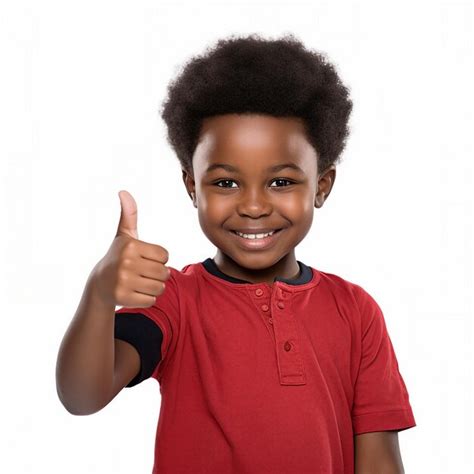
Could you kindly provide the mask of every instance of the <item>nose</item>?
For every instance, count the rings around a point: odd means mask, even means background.
[[[237,205],[237,212],[242,216],[248,216],[254,218],[259,218],[259,217],[271,214],[273,208],[268,196],[263,192],[258,189],[250,188],[240,193]]]

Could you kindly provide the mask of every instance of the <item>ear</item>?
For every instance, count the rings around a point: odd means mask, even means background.
[[[183,167],[182,170],[182,178],[186,188],[188,194],[192,200],[193,202],[194,207],[197,208],[197,203],[195,187],[195,182],[193,177],[190,172],[189,174]]]
[[[317,188],[317,192],[315,198],[314,206],[317,208],[321,208],[329,195],[331,191],[335,181],[336,175],[336,169],[335,165],[330,165],[326,170],[319,175],[318,179]]]

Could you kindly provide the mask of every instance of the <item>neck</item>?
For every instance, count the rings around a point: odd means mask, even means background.
[[[276,262],[270,265],[263,263],[259,265],[258,260],[251,257],[247,259],[237,261],[222,252],[219,249],[213,259],[215,263],[222,272],[230,276],[253,283],[266,283],[272,285],[276,276],[288,279],[292,279],[297,277],[300,272],[299,266],[294,254],[294,249],[289,253]]]

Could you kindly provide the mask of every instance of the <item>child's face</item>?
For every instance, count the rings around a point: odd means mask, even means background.
[[[244,115],[228,114],[205,119],[201,130],[200,139],[193,156],[193,177],[183,171],[183,178],[188,192],[198,210],[199,221],[204,234],[217,248],[241,267],[258,270],[270,267],[286,256],[292,255],[294,260],[294,248],[307,234],[312,224],[314,207],[321,208],[335,180],[335,166],[330,167],[322,176],[318,176],[317,153],[304,136],[303,122],[296,118],[279,118],[262,115]],[[270,238],[269,244],[261,248],[250,248],[250,242],[232,232],[254,229],[256,234],[261,229],[282,229]],[[291,162],[300,170],[287,167],[272,171],[271,167]],[[208,171],[209,166],[223,164],[233,167],[235,172],[218,166]]]

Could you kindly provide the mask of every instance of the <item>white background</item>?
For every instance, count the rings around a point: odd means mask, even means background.
[[[57,398],[54,367],[60,342],[76,310],[89,272],[110,246],[120,217],[119,191],[126,188],[137,200],[139,239],[164,246],[170,253],[169,265],[177,269],[215,255],[215,249],[199,228],[197,213],[185,191],[178,161],[165,139],[165,128],[158,112],[168,85],[183,63],[223,36],[256,32],[271,39],[291,31],[309,47],[327,53],[351,91],[354,107],[351,119],[351,133],[332,193],[322,209],[315,209],[313,228],[296,250],[298,259],[323,271],[335,273],[364,287],[382,307],[418,426],[398,434],[406,473],[474,473],[473,447],[473,253],[472,249],[473,125],[473,7],[470,1],[255,1],[221,2],[95,1],[5,1],[0,8],[0,176],[1,180],[0,287],[2,301],[0,471],[6,473],[151,473],[155,432],[160,406],[159,385],[153,378],[122,392],[99,413],[82,417],[69,414]]]

